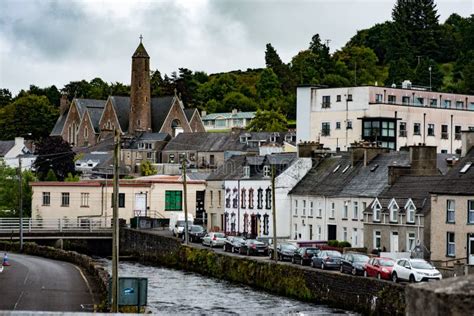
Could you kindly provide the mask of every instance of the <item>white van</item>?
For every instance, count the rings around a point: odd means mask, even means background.
[[[184,212],[180,212],[178,213],[174,213],[170,218],[169,228],[175,237],[179,237],[183,234],[185,226],[185,216]],[[194,219],[192,214],[188,214],[188,226],[189,228],[192,224],[193,226]]]

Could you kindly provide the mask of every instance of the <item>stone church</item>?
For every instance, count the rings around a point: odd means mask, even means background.
[[[131,89],[130,97],[116,96],[109,96],[107,100],[101,100],[74,98],[69,104],[65,95],[61,100],[60,115],[52,131],[50,136],[60,136],[74,147],[86,147],[93,146],[113,136],[113,130],[118,129],[123,135],[133,138],[141,138],[148,134],[167,134],[173,137],[182,132],[205,132],[201,117],[197,109],[185,109],[184,104],[177,95],[152,98],[150,84],[150,58],[141,41],[132,57]]]

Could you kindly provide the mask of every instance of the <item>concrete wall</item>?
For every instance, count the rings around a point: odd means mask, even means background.
[[[128,229],[121,230],[120,250],[122,255],[132,255],[138,258],[141,262],[192,271],[205,275],[248,285],[261,290],[310,302],[325,304],[338,308],[357,311],[365,314],[394,315],[403,315],[405,308],[404,286],[371,278],[355,277],[348,275],[285,264],[276,264],[272,262],[250,259],[246,257],[232,256],[222,253],[216,253],[211,250],[184,246],[176,239]]]

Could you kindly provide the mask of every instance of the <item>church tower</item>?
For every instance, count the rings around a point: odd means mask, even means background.
[[[138,132],[151,132],[151,103],[150,80],[150,73],[149,62],[150,58],[142,43],[142,36],[140,36],[140,43],[137,48],[132,57],[131,87],[130,98],[130,109],[128,134],[134,134]]]

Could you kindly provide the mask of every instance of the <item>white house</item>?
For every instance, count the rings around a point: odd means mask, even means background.
[[[0,161],[2,161],[9,167],[14,168],[18,168],[19,164],[19,158],[21,158],[22,170],[30,170],[37,157],[33,155],[33,150],[30,142],[25,142],[24,137],[16,137],[15,140],[9,141],[0,141]]]
[[[255,116],[256,112],[240,112],[235,109],[228,113],[215,113],[207,114],[204,110],[201,115],[203,124],[206,131],[219,130],[225,130],[235,128],[245,128]]]

